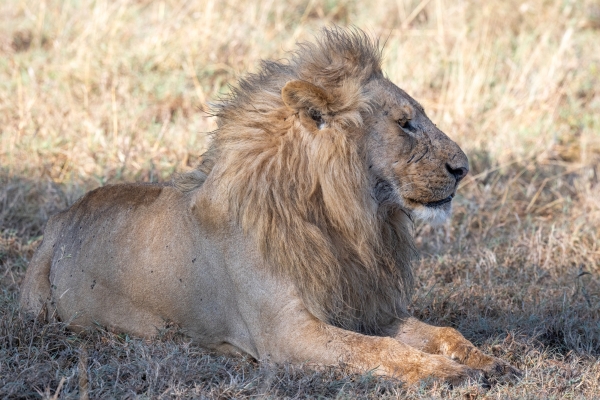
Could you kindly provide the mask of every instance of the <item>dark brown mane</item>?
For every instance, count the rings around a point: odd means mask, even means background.
[[[414,251],[409,218],[398,209],[380,209],[372,197],[361,138],[365,131],[363,116],[369,112],[370,97],[362,88],[368,80],[381,76],[381,54],[377,43],[359,30],[328,29],[323,32],[316,44],[301,44],[288,62],[263,62],[259,72],[242,79],[229,97],[213,106],[218,119],[218,128],[198,170],[175,178],[175,185],[185,191],[197,190],[206,180],[219,183],[209,186],[214,204],[226,204],[226,210],[256,243],[272,272],[284,279],[292,280],[310,311],[320,319],[345,328],[372,333],[382,322],[403,315],[412,287],[411,261]],[[315,134],[306,130],[283,101],[281,92],[286,83],[294,80],[310,82],[332,94],[336,116],[331,126]]]

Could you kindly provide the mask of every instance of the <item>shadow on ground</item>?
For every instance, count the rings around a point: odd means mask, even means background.
[[[228,358],[209,353],[192,344],[174,328],[161,333],[160,340],[146,341],[101,330],[85,335],[73,335],[61,323],[47,324],[21,315],[17,307],[20,284],[28,262],[40,241],[44,224],[49,216],[73,203],[90,185],[63,185],[0,174],[0,397],[33,398],[61,393],[61,398],[80,397],[85,391],[91,398],[114,397],[239,398],[261,396],[284,398],[340,397],[347,398],[389,398],[404,397],[461,398],[473,392],[473,387],[454,390],[434,384],[417,388],[406,388],[396,381],[373,376],[352,374],[342,368],[259,364],[247,358]],[[453,224],[456,228],[417,228],[418,242],[424,254],[416,269],[417,287],[413,309],[416,316],[431,323],[455,327],[484,350],[497,356],[528,372],[527,377],[514,387],[498,387],[491,390],[499,395],[533,398],[545,395],[556,396],[571,393],[585,396],[597,388],[600,375],[600,314],[598,302],[599,284],[593,265],[583,272],[577,264],[551,268],[533,265],[527,253],[539,249],[523,245],[524,238],[502,229],[486,233],[477,228],[467,236],[461,231],[473,229],[473,221],[464,216],[472,201],[482,201],[470,191],[459,202]],[[536,229],[545,229],[543,223],[532,223],[527,227],[535,237]],[[544,386],[548,378],[559,382],[558,386]],[[505,235],[504,239],[494,241],[494,235]],[[596,387],[588,379],[596,377]]]

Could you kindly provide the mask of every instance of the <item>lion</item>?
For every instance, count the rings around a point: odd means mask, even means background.
[[[153,337],[168,324],[174,324],[202,347],[224,353],[241,353],[278,363],[308,363],[335,365],[396,377],[409,384],[431,378],[456,384],[473,378],[486,385],[489,378],[517,376],[519,371],[500,359],[484,354],[453,328],[430,326],[411,316],[407,310],[413,288],[411,264],[416,254],[412,233],[413,218],[436,222],[447,219],[458,184],[468,172],[468,159],[461,149],[430,121],[421,105],[383,75],[380,43],[360,30],[326,29],[311,43],[303,43],[284,61],[263,61],[258,72],[241,79],[230,95],[213,105],[219,125],[199,166],[191,172],[178,175],[168,184],[125,184],[105,186],[89,192],[71,206],[48,220],[42,243],[32,258],[22,285],[21,306],[26,311],[61,320],[77,332],[96,326],[143,337]]]

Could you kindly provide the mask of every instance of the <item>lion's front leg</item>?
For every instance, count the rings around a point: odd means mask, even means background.
[[[521,372],[504,361],[492,356],[486,355],[469,341],[464,338],[462,334],[453,328],[432,326],[420,321],[415,318],[409,318],[399,326],[395,339],[430,354],[440,354],[460,363],[475,369],[482,370],[488,378],[503,378],[514,379],[520,376]]]
[[[389,337],[368,336],[334,327],[310,317],[302,321],[297,319],[280,331],[275,340],[269,340],[261,352],[260,356],[276,362],[312,362],[324,365],[336,365],[340,363],[360,373],[371,371],[376,374],[392,376],[410,384],[429,379],[440,380],[455,385],[471,380],[487,386],[487,382],[482,372],[461,364],[441,355],[428,354]]]

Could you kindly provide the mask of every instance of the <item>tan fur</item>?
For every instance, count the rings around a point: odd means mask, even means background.
[[[48,308],[75,329],[99,323],[113,329],[151,337],[167,320],[176,323],[203,346],[226,352],[237,351],[277,361],[312,361],[324,364],[345,363],[360,370],[374,369],[412,382],[431,376],[454,382],[484,374],[491,376],[517,373],[503,362],[480,353],[454,329],[430,327],[409,317],[406,310],[413,284],[410,264],[415,252],[412,237],[412,217],[441,221],[449,214],[451,197],[468,167],[466,155],[426,117],[420,105],[382,75],[380,50],[364,33],[325,29],[317,44],[303,44],[287,63],[264,62],[259,73],[242,80],[229,98],[215,105],[219,128],[198,170],[175,177],[173,186],[122,185],[98,189],[49,221],[43,242],[29,268],[22,290],[22,307],[35,312]]]

